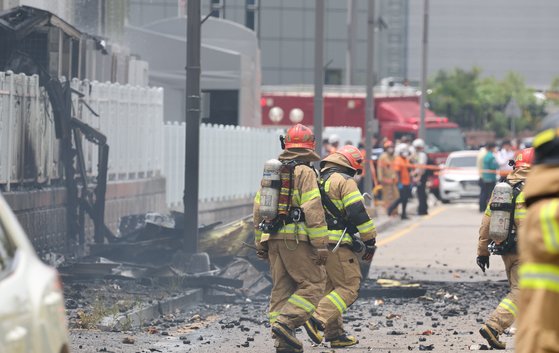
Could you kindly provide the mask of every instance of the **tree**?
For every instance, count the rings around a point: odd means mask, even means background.
[[[544,105],[535,98],[534,91],[526,86],[522,77],[517,73],[509,72],[502,81],[491,77],[481,78],[481,69],[475,67],[468,71],[457,68],[449,72],[440,70],[431,81],[430,85],[432,92],[429,97],[430,106],[437,114],[446,116],[457,123],[464,129],[481,129],[494,131],[499,138],[510,134],[510,119],[504,115],[505,107],[512,98],[516,100],[522,111],[522,117],[516,123],[519,131],[529,127],[535,126],[536,122],[544,116]],[[555,83],[559,89],[559,78]]]

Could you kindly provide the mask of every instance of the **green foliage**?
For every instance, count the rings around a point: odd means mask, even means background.
[[[451,71],[439,71],[429,83],[432,92],[429,96],[430,108],[439,115],[446,116],[460,125],[463,129],[472,130],[494,130],[499,138],[510,134],[510,119],[504,115],[505,107],[512,97],[516,100],[522,111],[522,117],[516,121],[516,130],[520,131],[535,125],[545,114],[544,105],[536,100],[533,90],[527,87],[522,77],[517,73],[509,72],[503,80],[498,80],[493,77],[481,78],[481,68],[474,67],[469,71],[457,68]],[[559,90],[559,77],[553,82]]]

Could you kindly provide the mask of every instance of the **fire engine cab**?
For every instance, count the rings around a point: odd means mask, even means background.
[[[379,136],[386,137],[393,141],[406,135],[416,139],[418,134],[420,118],[420,97],[417,91],[410,87],[394,89],[387,87],[376,87],[374,91],[375,121],[378,125]],[[314,108],[314,95],[312,86],[299,86],[295,87],[277,86],[263,86],[261,100],[263,126],[288,126],[298,122],[309,126],[313,126]],[[364,87],[348,86],[325,86],[324,93],[324,126],[348,126],[361,127],[365,132],[365,109],[366,93]],[[464,149],[464,139],[458,125],[450,121],[445,117],[440,117],[430,110],[426,108],[426,136],[427,152],[436,163],[443,163],[450,152]]]

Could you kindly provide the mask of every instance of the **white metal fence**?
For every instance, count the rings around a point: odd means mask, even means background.
[[[97,129],[107,136],[107,140],[110,147],[109,160],[109,179],[128,179],[145,177],[161,173],[163,166],[163,90],[159,88],[148,88],[115,84],[73,80],[70,86],[84,94],[83,101],[90,105],[101,117],[95,117],[81,102],[77,95],[73,95],[73,116]],[[55,137],[53,116],[47,94],[39,85],[38,77],[8,72],[0,72],[0,184],[4,184],[9,191],[12,184],[33,181],[41,183],[47,183],[61,176],[59,144]],[[83,143],[87,171],[90,176],[95,174],[98,162],[97,147],[90,143]]]
[[[202,124],[200,134],[200,162],[199,169],[200,173],[199,196],[199,201],[220,201],[252,196],[259,188],[263,165],[266,160],[277,157],[281,151],[279,139],[280,130],[231,126]],[[166,177],[167,195],[167,204],[171,207],[176,207],[182,204],[184,185],[185,141],[185,124],[174,123],[165,125],[165,154],[164,173]]]

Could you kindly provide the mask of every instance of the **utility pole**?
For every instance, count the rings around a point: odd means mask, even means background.
[[[375,8],[375,0],[369,0],[368,3],[367,39],[367,61],[366,98],[365,135],[366,163],[365,167],[367,171],[367,176],[364,181],[365,192],[373,192],[371,169],[369,168],[369,164],[372,159],[372,139],[375,132],[374,109],[374,42],[375,30],[374,26]],[[371,201],[369,198],[365,198],[365,202],[366,206],[371,206]]]
[[[420,119],[419,138],[426,140],[425,116],[425,112],[427,100],[427,58],[428,40],[429,4],[429,0],[424,0],[423,28],[422,44],[421,73],[421,86],[420,109]]]
[[[183,198],[185,222],[184,229],[184,240],[185,252],[190,253],[198,253],[198,216],[199,160],[200,111],[200,77],[201,18],[200,0],[189,0],[187,3],[187,52],[186,75],[186,117],[185,170],[185,185]]]
[[[355,82],[354,76],[356,41],[357,13],[357,5],[356,0],[347,0],[348,11],[347,14],[347,32],[348,38],[347,38],[346,61],[346,66],[345,85],[353,85]]]
[[[315,151],[321,156],[322,142],[323,118],[324,109],[323,104],[324,65],[324,12],[325,14],[324,0],[315,0],[315,32],[314,55],[314,125],[314,133],[316,141]]]

